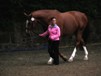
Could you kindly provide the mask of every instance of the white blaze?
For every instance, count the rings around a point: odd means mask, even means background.
[[[28,26],[28,22],[30,21],[26,20],[26,29]]]
[[[36,19],[33,17],[32,16],[31,21],[34,21]]]

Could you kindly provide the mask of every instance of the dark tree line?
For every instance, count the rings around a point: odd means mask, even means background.
[[[32,11],[42,9],[58,9],[60,11],[65,11],[76,10],[84,12],[88,14],[88,17],[89,15],[92,19],[100,16],[100,10],[101,4],[100,6],[101,1],[99,0],[10,0],[4,1],[6,0],[0,0],[0,10],[1,10],[0,14],[0,18],[2,21],[0,23],[3,23],[5,20],[9,22],[9,21],[13,20],[11,21],[19,21],[17,20],[21,21],[25,20],[23,18],[23,12],[27,12],[30,13]]]
[[[97,40],[97,39],[100,40],[101,36],[100,34],[101,32],[100,30],[101,26],[100,27],[101,21],[100,23],[101,19],[101,8],[100,10],[101,4],[100,6],[101,0],[5,0],[7,1],[3,0],[0,0],[0,43],[6,42],[10,40],[10,42],[14,43],[21,42],[23,40],[23,36],[22,35],[24,31],[25,23],[25,17],[23,13],[25,12],[30,13],[32,11],[43,9],[56,9],[62,12],[67,11],[75,10],[84,12],[85,13],[86,13],[89,18],[90,23],[92,26],[94,32],[93,33],[93,37],[98,35],[99,35],[98,39],[97,36],[96,39],[94,37],[93,39]],[[1,37],[4,36],[4,38]],[[5,32],[6,34],[3,33]]]

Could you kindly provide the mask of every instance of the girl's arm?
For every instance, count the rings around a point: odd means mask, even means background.
[[[44,37],[47,35],[48,35],[48,30],[43,33],[41,34],[38,35]]]

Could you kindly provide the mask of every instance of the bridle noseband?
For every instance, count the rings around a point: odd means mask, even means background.
[[[39,33],[34,31],[33,21],[34,22],[37,24],[41,25],[41,28],[43,24],[39,21],[41,20],[37,20],[33,17],[31,17],[31,18],[26,20],[26,33],[27,33],[31,36],[33,36],[34,33],[35,38],[39,37]],[[36,26],[37,26],[37,25],[36,24]],[[43,28],[42,27],[42,29],[43,29]]]

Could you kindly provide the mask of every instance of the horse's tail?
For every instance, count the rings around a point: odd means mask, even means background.
[[[83,37],[85,44],[87,43],[88,39],[88,38],[90,35],[91,29],[90,31],[90,26],[89,21],[87,25],[85,28],[83,33]]]

